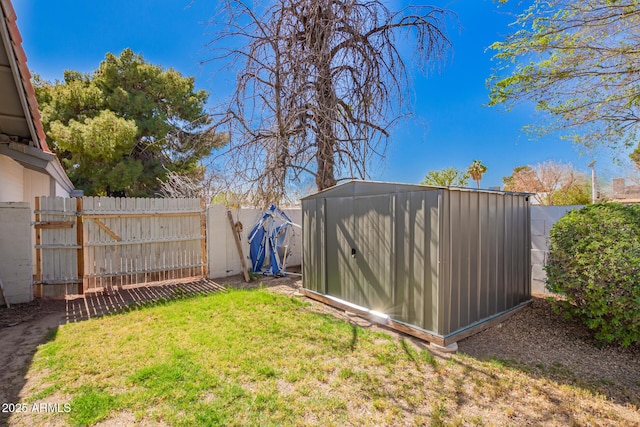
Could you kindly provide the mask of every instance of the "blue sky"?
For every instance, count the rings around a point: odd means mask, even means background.
[[[506,8],[500,8],[494,0],[435,0],[425,2],[456,12],[458,23],[449,26],[448,33],[454,48],[447,62],[441,69],[426,76],[414,74],[415,108],[416,119],[394,130],[387,157],[382,166],[371,178],[378,180],[411,183],[420,182],[427,171],[451,166],[464,169],[476,158],[489,167],[482,181],[483,188],[502,185],[502,177],[511,173],[513,167],[550,160],[572,163],[578,170],[589,173],[586,165],[596,158],[600,177],[610,178],[624,173],[612,164],[610,152],[580,154],[580,149],[554,135],[532,141],[521,130],[522,126],[532,121],[533,107],[524,105],[509,113],[496,108],[485,107],[488,97],[485,81],[495,65],[491,60],[492,53],[486,50],[490,44],[503,38],[510,30],[508,25],[515,20]],[[120,0],[98,1],[76,0],[13,0],[30,70],[49,80],[61,79],[65,68],[88,73],[96,68],[107,52],[119,53],[128,46],[152,63],[174,68],[186,75],[195,76],[197,88],[209,91],[211,106],[220,102],[233,86],[233,76],[219,73],[220,64],[202,62],[211,57],[205,44],[212,38],[205,23],[214,13],[215,2],[204,0]],[[619,153],[621,159],[626,160],[626,153]]]

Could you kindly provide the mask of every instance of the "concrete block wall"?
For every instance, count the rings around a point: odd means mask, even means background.
[[[208,208],[207,217],[208,275],[211,278],[227,277],[233,275],[242,274],[242,268],[240,259],[227,215],[227,207],[220,205],[213,205]],[[249,249],[248,236],[251,229],[265,211],[258,209],[244,209],[232,210],[233,222],[240,221],[244,227],[240,235],[243,254],[247,267],[251,268],[251,262],[249,258]],[[292,226],[292,233],[289,246],[290,255],[287,262],[288,267],[301,265],[302,255],[302,230]],[[282,209],[294,223],[301,225],[302,217],[301,209]]]
[[[549,251],[549,233],[552,226],[562,217],[571,210],[583,208],[582,204],[572,206],[530,206],[531,228],[531,266],[532,270],[531,279],[531,285],[532,293],[537,294],[549,294],[545,287],[546,275],[543,268],[546,263]]]
[[[0,202],[0,278],[4,285],[4,293],[10,304],[29,302],[33,299],[32,282],[32,267],[33,263],[31,235],[31,208],[29,203],[23,202]]]

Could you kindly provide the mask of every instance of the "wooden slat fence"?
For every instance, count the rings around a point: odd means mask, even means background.
[[[70,293],[82,293],[88,290],[174,279],[205,276],[207,271],[205,215],[203,203],[198,199],[164,199],[85,197],[81,199],[70,199],[41,197],[36,200],[36,240],[40,239],[42,243],[36,245],[36,262],[43,270],[36,274],[36,296],[58,296]],[[52,271],[50,265],[56,266]]]
[[[78,261],[82,256],[82,244],[78,240],[78,228],[82,229],[81,222],[77,215],[78,209],[78,201],[72,198],[50,197],[37,197],[35,201],[36,261],[36,271],[34,285],[35,296],[46,297],[77,293],[82,289],[82,277],[78,272]]]

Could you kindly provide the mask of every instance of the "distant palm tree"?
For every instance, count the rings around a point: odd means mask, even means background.
[[[473,160],[467,171],[471,177],[476,183],[478,188],[480,188],[480,181],[483,174],[487,171],[487,167],[482,164],[480,160]]]

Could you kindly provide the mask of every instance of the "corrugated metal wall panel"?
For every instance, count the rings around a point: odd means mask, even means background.
[[[522,208],[525,212],[525,226],[528,231],[525,235],[525,243],[526,241],[525,255],[528,259],[524,261],[527,279],[523,286],[523,294],[525,299],[523,301],[530,299],[532,292],[532,283],[531,252],[532,247],[531,240],[531,213],[528,201],[528,197],[527,199],[523,201],[523,206]]]
[[[450,306],[448,302],[451,300],[451,290],[453,249],[450,243],[452,234],[450,217],[451,215],[451,191],[443,192],[439,210],[439,216],[440,238],[438,251],[440,255],[440,259],[438,283],[438,300],[437,327],[432,331],[441,335],[442,329],[447,331],[450,317]]]
[[[481,269],[482,271],[480,249],[481,241],[480,200],[488,193],[468,193],[467,201],[468,207],[466,220],[468,229],[468,250],[467,248],[468,259],[466,263],[467,269],[467,286],[466,291],[463,295],[467,298],[466,304],[461,305],[461,309],[467,309],[467,316],[461,316],[461,324],[458,328],[465,326],[473,322],[471,319],[481,319],[479,306],[482,305],[481,295],[482,288],[486,286],[486,282],[482,282]]]
[[[355,226],[353,237],[355,241],[356,256],[351,260],[355,261],[356,281],[354,285],[356,293],[362,297],[355,303],[380,312],[386,313],[393,308],[395,298],[394,294],[395,256],[395,235],[394,231],[395,219],[394,196],[386,194],[381,196],[356,197],[354,200]]]
[[[494,253],[495,259],[495,275],[494,290],[495,294],[493,299],[495,304],[495,312],[502,312],[505,308],[504,302],[505,298],[503,290],[500,284],[506,282],[505,272],[503,262],[503,255],[506,249],[506,239],[505,235],[506,231],[505,210],[505,197],[495,198],[495,222],[494,222],[496,238],[495,244],[496,246]]]
[[[438,203],[440,190],[401,193],[397,195],[396,208],[396,225],[397,247],[395,256],[396,260],[395,299],[393,310],[386,312],[395,319],[410,324],[418,326],[426,330],[433,330],[437,327],[438,301],[438,272],[439,222]]]
[[[520,249],[521,236],[517,229],[518,219],[518,204],[513,195],[507,195],[508,205],[506,208],[506,214],[510,221],[508,224],[509,236],[509,241],[510,245],[506,253],[507,258],[505,263],[508,269],[508,281],[504,284],[508,295],[506,303],[507,309],[516,305],[519,299],[517,290],[518,286],[517,274],[519,261],[518,256]]]
[[[366,194],[358,196],[356,183],[349,183],[335,191],[329,190],[303,200],[305,238],[314,248],[304,250],[305,258],[322,266],[304,266],[306,288],[388,314],[394,319],[443,336],[452,334],[477,322],[510,309],[530,298],[529,202],[526,195],[494,192],[433,188],[417,189],[413,186],[379,184],[380,194],[374,194],[377,185],[360,183]],[[326,279],[319,280],[320,274],[326,274]],[[307,210],[315,212],[314,219]]]
[[[328,292],[327,278],[327,254],[328,250],[327,239],[327,204],[326,200],[318,201],[317,210],[317,226],[316,230],[318,234],[316,241],[317,249],[318,253],[316,258],[319,260],[318,271],[319,288],[321,292],[326,293]]]
[[[508,194],[504,198],[504,207],[505,221],[504,225],[505,233],[505,248],[503,256],[503,267],[505,271],[504,276],[504,280],[502,284],[504,299],[499,307],[500,311],[505,310],[512,305],[513,297],[513,292],[512,287],[507,284],[512,283],[513,275],[513,266],[507,262],[511,257],[515,248],[515,243],[514,239],[518,237],[514,235],[511,225],[514,223],[513,212],[513,199]]]
[[[326,198],[327,212],[326,216],[327,230],[326,236],[327,252],[327,294],[361,306],[384,312],[392,309],[394,304],[395,241],[394,232],[394,197],[386,194],[380,196]]]
[[[478,273],[478,285],[476,291],[478,318],[485,318],[493,314],[490,310],[491,290],[490,274],[491,268],[491,232],[489,218],[490,212],[489,208],[491,201],[490,195],[484,193],[479,195],[478,204],[478,216],[479,236],[477,265]]]
[[[427,277],[430,276],[431,294],[431,299],[430,304],[425,304],[424,308],[425,312],[425,318],[431,317],[433,323],[429,329],[426,323],[424,329],[434,331],[439,330],[441,324],[439,314],[441,311],[442,301],[440,298],[440,287],[442,271],[442,253],[441,249],[442,235],[442,209],[444,190],[439,190],[436,192],[429,192],[427,197],[429,212],[430,224],[429,231],[430,263],[431,267]]]
[[[530,247],[528,237],[530,234],[530,227],[527,227],[528,233],[519,233],[518,260],[519,261],[516,265],[517,269],[515,276],[517,287],[515,287],[517,298],[516,302],[518,303],[523,301],[522,296],[529,287],[528,273],[530,273]],[[517,199],[516,198],[517,204],[518,219],[517,224],[524,228],[529,225],[528,214],[528,209],[525,209],[521,200]]]
[[[326,210],[326,294],[357,304],[360,297],[356,295],[353,284],[356,280],[356,272],[350,262],[351,254],[351,249],[355,244],[353,237],[353,198],[349,197],[340,197],[325,199]]]
[[[528,200],[520,195],[479,192],[462,192],[448,191],[442,211],[448,238],[441,240],[444,273],[440,281],[440,294],[444,299],[441,305],[441,327],[435,332],[447,335],[476,322],[511,308],[530,298],[527,285],[529,264],[528,243]]]
[[[458,232],[452,227],[459,222],[460,208],[460,192],[453,193],[449,192],[447,205],[448,211],[448,216],[441,216],[448,230],[448,237],[446,241],[441,241],[441,244],[445,245],[445,250],[448,254],[448,258],[446,267],[449,271],[448,280],[439,282],[439,285],[442,289],[442,293],[444,297],[440,310],[444,316],[440,325],[440,330],[435,332],[447,331],[451,330],[451,321],[454,314],[457,322],[457,310],[452,315],[453,305],[454,303],[456,308],[459,300],[458,289],[460,267],[460,257],[457,247],[451,243]]]
[[[325,242],[326,236],[325,201],[321,199],[310,199],[302,201],[302,224],[303,228],[302,237],[303,241],[302,246],[302,263],[304,287],[322,294],[326,293],[326,263],[325,258],[327,250]]]
[[[423,201],[421,197],[417,200],[413,193],[403,193],[397,195],[396,206],[396,235],[398,239],[396,250],[396,272],[395,307],[386,313],[394,318],[407,323],[419,325],[424,323],[422,302],[425,296],[424,281],[424,240],[424,211]]]
[[[321,237],[317,230],[318,225],[317,210],[317,199],[312,199],[302,203],[302,237],[303,241],[302,248],[302,264],[304,287],[319,293],[324,293],[324,288],[320,286],[318,270],[318,254],[323,248],[317,243]]]

